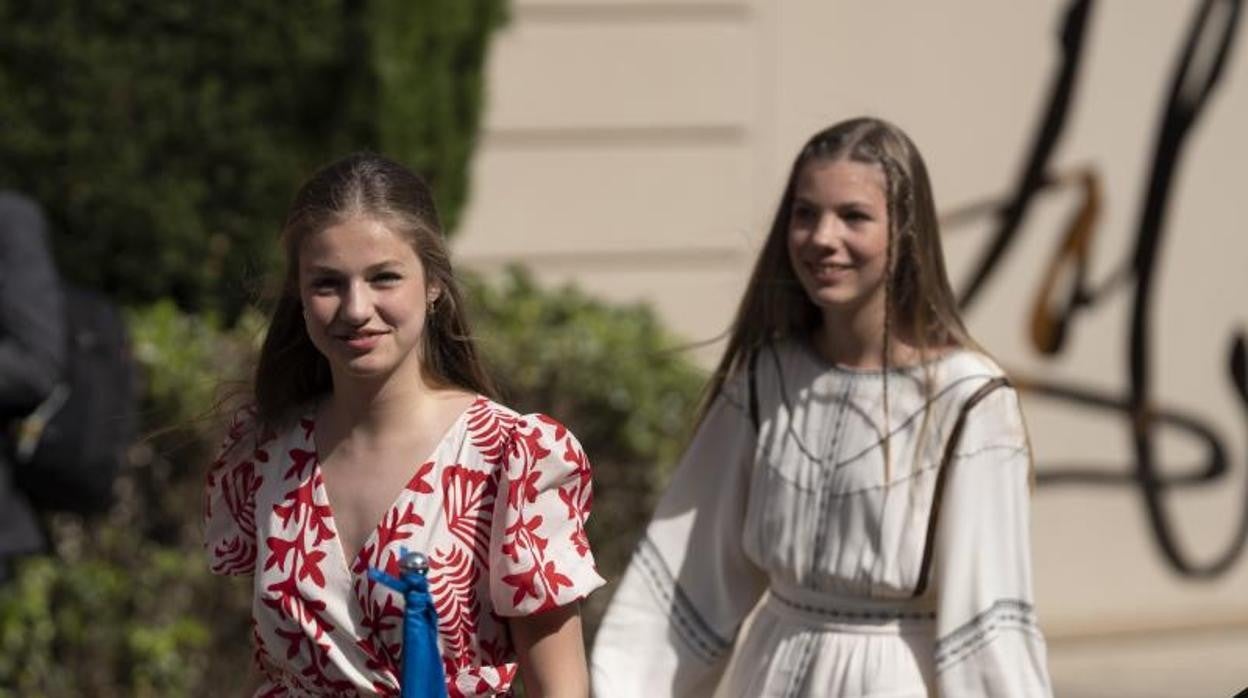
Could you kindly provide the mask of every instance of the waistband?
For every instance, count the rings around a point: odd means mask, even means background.
[[[903,632],[907,630],[927,628],[935,619],[935,612],[929,599],[916,600],[904,597],[893,599],[869,597],[808,589],[780,580],[772,579],[763,601],[768,610],[791,618],[806,625],[842,627],[855,632]]]

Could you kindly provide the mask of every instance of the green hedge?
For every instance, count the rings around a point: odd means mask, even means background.
[[[66,276],[132,305],[169,298],[188,310],[215,309],[234,319],[274,261],[274,240],[282,213],[296,186],[315,166],[354,149],[377,149],[412,165],[431,181],[452,230],[466,193],[467,171],[481,115],[482,72],[489,38],[505,17],[505,0],[419,0],[200,3],[183,0],[0,0],[0,186],[30,194],[45,206],[53,225],[58,261]]]
[[[141,415],[148,438],[132,446],[117,488],[118,502],[104,518],[88,521],[62,514],[49,519],[54,553],[26,560],[18,567],[14,582],[0,589],[0,696],[96,696],[100,697],[244,695],[250,686],[248,635],[250,588],[243,581],[214,578],[208,573],[201,550],[199,516],[204,469],[211,456],[218,421],[205,416],[223,377],[242,376],[253,355],[261,320],[254,312],[246,313],[233,330],[226,332],[214,317],[182,314],[169,300],[127,314],[134,349],[145,383]]]

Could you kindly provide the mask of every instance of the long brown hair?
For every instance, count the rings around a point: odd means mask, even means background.
[[[295,194],[281,232],[285,270],[254,375],[253,392],[260,422],[274,426],[289,418],[293,410],[331,392],[332,384],[328,362],[312,343],[306,330],[299,290],[299,250],[307,236],[356,216],[374,218],[408,240],[424,268],[426,283],[440,291],[423,329],[422,370],[434,381],[492,397],[497,393],[483,366],[470,333],[461,292],[456,282],[430,188],[419,176],[397,162],[373,153],[356,153],[329,164],[312,175]]]
[[[806,339],[822,324],[822,314],[797,279],[788,254],[788,238],[795,190],[800,174],[810,162],[842,160],[878,165],[884,173],[889,224],[888,260],[889,278],[886,284],[883,361],[886,375],[891,363],[891,334],[901,325],[925,357],[930,348],[950,345],[977,348],[960,316],[944,263],[937,214],[927,169],[916,146],[898,127],[877,118],[862,117],[840,122],[813,135],[800,150],[791,168],[780,203],[729,332],[726,350],[710,379],[699,415],[699,423],[727,380],[744,367],[750,356],[769,341],[789,337]]]

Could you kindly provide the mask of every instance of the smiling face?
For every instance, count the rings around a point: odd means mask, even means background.
[[[308,337],[329,362],[334,379],[388,377],[398,372],[419,376],[423,335],[428,305],[437,299],[438,289],[427,286],[423,265],[411,244],[380,221],[369,217],[352,217],[307,236],[299,246],[299,289]]]
[[[889,222],[884,173],[879,166],[845,159],[815,159],[806,164],[799,173],[795,186],[788,231],[788,253],[794,272],[810,300],[822,311],[825,318],[849,315],[865,308],[882,315],[888,267]]]

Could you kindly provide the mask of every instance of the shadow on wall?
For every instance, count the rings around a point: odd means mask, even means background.
[[[1089,256],[1101,209],[1100,180],[1094,167],[1059,173],[1051,170],[1048,163],[1067,126],[1085,47],[1093,0],[1072,0],[1067,5],[1059,36],[1062,55],[1028,155],[1011,194],[957,209],[943,220],[949,229],[986,217],[996,223],[959,295],[963,310],[970,309],[983,293],[1012,246],[1017,242],[1031,204],[1040,194],[1075,187],[1081,199],[1042,277],[1031,305],[1031,344],[1042,356],[1058,356],[1066,345],[1075,319],[1120,291],[1130,292],[1130,331],[1124,348],[1130,383],[1120,393],[1105,392],[1035,376],[1015,375],[1017,385],[1028,393],[1079,410],[1092,410],[1121,417],[1130,434],[1135,460],[1114,473],[1080,464],[1039,465],[1037,479],[1039,485],[1079,484],[1102,487],[1138,487],[1146,507],[1150,528],[1169,566],[1187,578],[1213,578],[1233,567],[1248,545],[1248,490],[1244,494],[1232,541],[1211,560],[1198,562],[1180,545],[1163,497],[1170,491],[1225,479],[1231,466],[1224,438],[1205,418],[1154,403],[1152,393],[1153,360],[1152,312],[1156,289],[1155,274],[1164,237],[1175,172],[1180,163],[1189,134],[1219,83],[1239,30],[1242,0],[1203,0],[1196,9],[1175,65],[1154,146],[1147,189],[1138,207],[1133,250],[1104,280],[1088,279]],[[1162,430],[1172,430],[1202,445],[1201,465],[1187,471],[1161,467],[1156,445]],[[1248,343],[1242,330],[1228,339],[1227,377],[1248,419]]]

